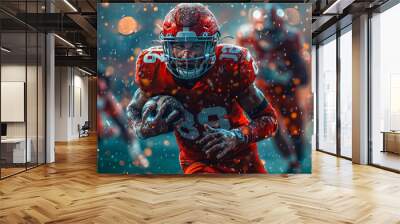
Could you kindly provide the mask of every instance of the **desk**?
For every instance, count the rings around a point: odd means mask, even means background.
[[[25,152],[25,138],[8,138],[4,139],[1,139],[1,155],[2,159],[5,159],[6,163],[20,163],[31,162],[31,140],[29,137],[27,140],[28,143]]]
[[[400,131],[387,131],[383,132],[380,133],[383,133],[383,151],[381,152],[390,152],[400,154]]]

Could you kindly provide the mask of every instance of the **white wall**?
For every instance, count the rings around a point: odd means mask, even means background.
[[[24,63],[24,65],[14,64],[11,64],[7,65],[2,65],[1,68],[1,81],[12,81],[25,82],[26,68]],[[25,123],[23,122],[10,122],[12,123],[7,123],[7,137],[25,137]],[[5,110],[8,108],[1,108],[1,110]],[[30,69],[29,66],[28,69]]]
[[[88,121],[88,79],[85,75],[85,77],[81,76],[82,73],[79,73],[79,75],[74,74],[74,81],[73,85],[75,86],[74,91],[74,105],[75,105],[73,109],[75,111],[72,121],[72,133],[71,131],[72,136],[77,137],[79,133],[77,128],[78,124],[83,125],[85,121]],[[77,71],[76,69],[75,72]]]
[[[68,115],[69,117],[68,110],[68,102],[69,98],[68,93],[69,80],[68,71],[68,67],[56,67],[55,70],[55,127],[55,141],[68,141]]]
[[[70,67],[56,67],[55,100],[55,141],[67,141],[79,138],[78,128],[78,124],[83,125],[85,121],[88,121],[88,78],[81,72],[78,69]]]
[[[44,90],[43,88],[44,84],[43,79],[44,75],[41,66],[35,66],[13,63],[15,64],[3,64],[1,67],[1,82],[22,82],[26,83],[26,104],[22,108],[22,113],[26,113],[27,117],[26,121],[20,122],[7,122],[7,138],[25,138],[25,134],[29,140],[32,153],[32,161],[36,163],[36,158],[39,158],[39,163],[44,163],[45,144],[44,133],[45,135],[44,127],[45,123],[44,116]],[[11,109],[2,107],[1,110],[9,110]],[[38,157],[36,153],[40,153]],[[23,89],[21,94],[24,94]],[[2,95],[2,98],[7,96]],[[9,112],[13,111],[6,111]]]
[[[31,132],[29,131],[31,127],[33,131],[36,130],[36,123],[37,118],[36,111],[37,102],[36,93],[36,84],[37,80],[33,79],[32,74],[36,77],[36,66],[28,66],[17,64],[6,64],[1,66],[1,81],[8,82],[26,82],[25,77],[27,72],[28,74],[27,103],[28,137]],[[7,122],[7,133],[8,137],[25,137],[25,122]],[[7,110],[7,108],[0,108],[3,110]],[[35,132],[35,138],[36,136],[36,131]],[[39,105],[40,108],[42,105]]]

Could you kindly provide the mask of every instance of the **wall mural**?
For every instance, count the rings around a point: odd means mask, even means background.
[[[311,4],[236,3],[232,4],[196,3],[98,3],[98,102],[98,173],[146,174],[245,173],[311,173],[312,96],[311,87]]]

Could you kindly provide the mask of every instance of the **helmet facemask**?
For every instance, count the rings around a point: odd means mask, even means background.
[[[208,71],[213,65],[216,59],[215,50],[219,37],[219,32],[211,36],[205,33],[201,36],[197,36],[195,32],[189,31],[187,28],[182,31],[177,33],[176,37],[168,35],[167,36],[159,35],[162,43],[165,56],[167,63],[167,67],[174,77],[183,81],[192,81],[198,79]]]

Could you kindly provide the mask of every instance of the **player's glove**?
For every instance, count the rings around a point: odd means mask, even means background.
[[[135,126],[136,134],[139,138],[146,138],[158,135],[172,131],[174,126],[179,122],[181,117],[185,110],[182,104],[172,96],[160,95],[149,99],[143,107],[142,112],[142,119],[136,127]]]
[[[206,154],[208,158],[212,158],[221,159],[229,155],[233,155],[238,152],[239,148],[242,144],[246,144],[245,139],[240,130],[235,129],[229,130],[218,128],[213,128],[207,124],[203,127],[205,127],[206,133],[197,143],[203,145],[202,150]]]

